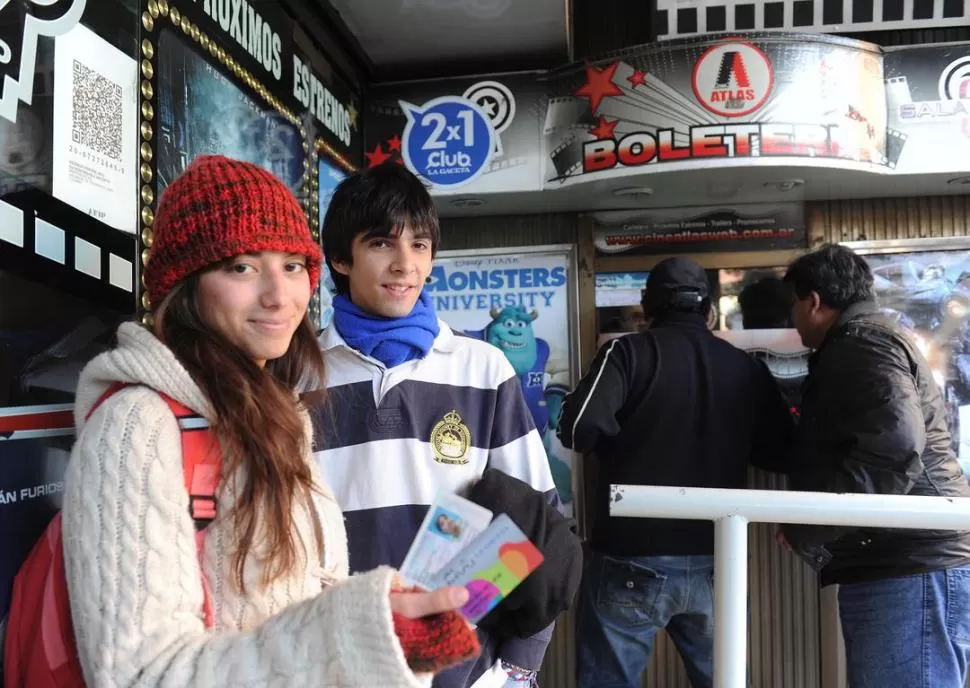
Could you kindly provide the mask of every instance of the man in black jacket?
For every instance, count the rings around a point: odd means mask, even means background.
[[[845,247],[831,245],[795,260],[784,278],[794,291],[792,318],[804,344],[814,350],[802,394],[802,409],[790,474],[790,489],[809,491],[926,495],[959,498],[970,496],[970,486],[954,455],[941,395],[925,359],[891,319],[881,314],[873,301],[873,276],[866,261]],[[970,536],[969,532],[900,530],[820,526],[785,526],[782,531],[788,544],[821,574],[822,586],[838,582],[840,614],[845,641],[849,684],[855,688],[963,688],[970,654]]]
[[[638,686],[657,631],[665,628],[678,648],[694,688],[712,686],[713,654],[713,526],[712,522],[609,517],[609,485],[614,484],[661,485],[724,488],[745,488],[748,462],[767,468],[777,468],[788,449],[791,417],[766,366],[713,334],[706,324],[711,305],[709,284],[704,270],[688,259],[674,258],[660,262],[649,276],[643,305],[649,328],[611,341],[601,349],[584,378],[566,400],[559,428],[561,442],[579,452],[597,454],[598,484],[592,497],[595,518],[577,610],[577,668],[580,688]]]

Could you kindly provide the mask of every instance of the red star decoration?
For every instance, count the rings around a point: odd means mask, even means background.
[[[399,153],[401,152],[401,140],[396,133],[392,138],[388,140],[388,145],[389,151],[395,151]]]
[[[364,154],[368,161],[368,167],[374,167],[379,165],[388,160],[391,156],[384,152],[381,145],[377,144],[373,152],[365,152]]]
[[[618,119],[611,122],[604,117],[600,115],[598,126],[590,131],[598,140],[607,139],[612,139],[614,136],[614,129],[617,127]]]
[[[633,88],[647,84],[646,83],[646,73],[639,70],[634,70],[633,74],[626,79],[631,83]]]
[[[586,66],[586,83],[574,92],[574,96],[588,97],[591,111],[595,114],[604,97],[622,95],[623,91],[614,84],[612,80],[619,63],[615,63],[603,69],[598,69],[592,66]]]

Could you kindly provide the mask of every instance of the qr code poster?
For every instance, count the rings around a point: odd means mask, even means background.
[[[55,65],[53,139],[53,192],[54,196],[116,229],[134,233],[137,226],[137,183],[135,178],[137,159],[137,62],[83,26],[79,25],[55,40]]]

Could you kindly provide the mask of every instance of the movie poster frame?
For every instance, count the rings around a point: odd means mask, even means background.
[[[332,149],[323,138],[317,138],[315,143],[317,152],[314,162],[314,168],[311,180],[311,195],[314,205],[313,211],[310,215],[310,225],[314,238],[323,250],[321,217],[319,203],[320,161],[325,161],[333,167],[344,171],[349,176],[361,170],[351,162],[346,160],[341,156],[331,155]],[[321,319],[322,299],[322,292],[326,287],[324,277],[328,268],[324,259],[320,280],[318,287],[311,300],[311,320],[314,324],[314,329],[319,329],[319,323]]]
[[[155,59],[161,31],[166,28],[180,33],[188,48],[198,50],[199,56],[224,73],[229,80],[254,101],[265,103],[299,130],[304,154],[304,169],[300,184],[302,209],[307,219],[314,241],[320,242],[318,161],[321,154],[335,165],[351,173],[357,170],[353,163],[337,151],[322,137],[315,137],[300,115],[286,104],[264,83],[222,46],[223,37],[212,37],[179,8],[191,4],[193,0],[148,0],[142,6],[140,17],[139,63],[140,81],[138,90],[139,99],[138,216],[136,275],[136,288],[142,323],[149,326],[153,323],[150,300],[144,285],[142,271],[149,257],[153,240],[153,225],[158,198],[155,138],[155,116],[159,108]],[[311,299],[310,312],[318,312],[320,307],[319,290]]]
[[[578,246],[574,244],[561,243],[544,245],[499,247],[476,249],[441,250],[436,254],[435,261],[445,258],[450,259],[514,256],[546,256],[565,257],[567,268],[567,317],[568,331],[570,386],[575,387],[582,375],[581,362],[579,275]],[[577,521],[580,537],[586,538],[587,510],[583,471],[583,456],[575,451],[570,450],[573,497],[573,517]]]

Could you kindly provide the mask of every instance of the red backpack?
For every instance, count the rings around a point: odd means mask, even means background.
[[[3,688],[83,688],[85,684],[79,660],[71,618],[61,535],[61,512],[49,524],[20,569],[14,581],[10,609],[6,623],[3,658]],[[216,516],[216,490],[220,478],[222,459],[218,442],[208,427],[208,423],[195,412],[163,394],[159,393],[176,417],[181,431],[182,462],[185,486],[190,498],[190,513],[196,524],[198,554],[201,562],[204,529]],[[204,605],[203,613],[206,627],[212,627],[212,608],[207,584],[203,575]],[[127,385],[115,383],[96,402],[88,417],[110,396]]]

